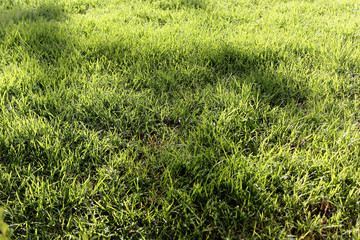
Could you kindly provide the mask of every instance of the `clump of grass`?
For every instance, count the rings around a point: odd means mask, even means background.
[[[359,64],[360,56],[357,29],[359,4],[355,1],[219,1],[215,0],[199,1],[97,1],[81,0],[41,1],[1,1],[0,7],[0,203],[6,210],[5,222],[9,223],[14,239],[111,238],[207,239],[290,238],[357,238],[359,225],[359,130]]]

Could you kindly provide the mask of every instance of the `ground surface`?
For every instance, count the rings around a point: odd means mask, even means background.
[[[360,87],[360,6],[357,0],[238,0],[53,0],[1,0],[0,8],[0,205],[5,208],[4,220],[13,231],[13,239],[73,239],[121,238],[128,239],[239,239],[243,238],[286,239],[359,238],[360,161],[359,105]]]

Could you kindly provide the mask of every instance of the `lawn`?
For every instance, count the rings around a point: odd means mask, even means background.
[[[4,208],[3,221],[8,224],[12,239],[304,239],[358,239],[360,235],[360,7],[358,0],[0,0],[0,207]]]

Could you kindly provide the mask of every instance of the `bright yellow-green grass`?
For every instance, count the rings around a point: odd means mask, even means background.
[[[360,5],[357,0],[52,0],[0,0],[0,204],[5,210],[1,230],[8,226],[10,239],[328,239],[359,238],[360,212]]]

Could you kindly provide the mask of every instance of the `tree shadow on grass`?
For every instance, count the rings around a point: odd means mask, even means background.
[[[64,9],[60,4],[43,2],[36,6],[30,6],[21,8],[21,7],[14,6],[11,8],[4,10],[0,10],[0,23],[7,25],[11,23],[15,24],[19,24],[21,22],[35,22],[40,20],[53,21],[60,21],[65,20],[66,16]]]
[[[254,54],[249,54],[234,46],[225,44],[217,53],[209,57],[209,64],[214,70],[216,72],[223,76],[232,75],[244,80],[245,83],[250,81],[259,87],[260,91],[259,97],[261,98],[273,106],[283,106],[292,101],[302,104],[306,100],[310,90],[305,84],[294,79],[290,76],[286,76],[279,72],[277,68],[281,63],[288,65],[284,57],[283,57],[278,53],[271,50],[262,50]],[[269,102],[269,97],[271,98]]]
[[[255,178],[255,170],[247,170],[246,166],[237,173],[226,175],[221,168],[220,159],[224,159],[226,154],[231,157],[231,151],[225,154],[216,153],[216,144],[208,145],[206,141],[216,143],[215,138],[212,134],[215,130],[214,122],[209,121],[209,125],[203,133],[209,133],[209,137],[203,142],[199,140],[194,143],[188,142],[189,146],[185,147],[186,156],[173,156],[163,157],[164,161],[170,166],[172,176],[177,182],[175,193],[169,197],[168,201],[173,201],[174,206],[180,206],[184,217],[179,217],[177,210],[170,213],[166,221],[170,224],[163,224],[163,234],[176,235],[176,230],[170,227],[176,224],[179,218],[188,226],[183,228],[184,234],[190,234],[199,230],[199,222],[189,220],[201,217],[204,222],[202,227],[209,229],[209,233],[198,233],[199,239],[209,234],[213,236],[223,236],[221,231],[228,231],[229,236],[235,237],[245,236],[250,237],[249,233],[259,230],[263,230],[267,224],[275,224],[274,222],[258,223],[260,213],[273,217],[271,211],[279,210],[274,206],[265,206],[272,203],[271,198],[272,193],[280,193],[284,190],[281,181],[269,177],[269,182],[276,180],[276,189],[260,189]],[[196,92],[208,86],[214,87],[220,84],[231,86],[227,81],[233,81],[229,76],[235,77],[238,81],[255,85],[259,87],[259,98],[271,107],[284,107],[291,103],[302,105],[306,102],[311,91],[305,83],[284,75],[276,67],[281,64],[287,64],[285,59],[279,53],[268,50],[254,54],[250,54],[232,46],[225,45],[221,48],[209,48],[207,53],[192,61],[199,63],[199,70],[192,75],[182,74],[178,75],[174,73],[176,68],[169,63],[169,56],[175,56],[182,51],[165,52],[160,49],[153,49],[152,53],[159,61],[149,62],[149,66],[151,79],[140,82],[129,82],[139,91],[150,89],[159,96],[171,92],[175,94],[174,101],[179,101],[178,96],[192,96],[183,92]],[[258,130],[263,122],[259,119],[255,119],[255,123],[246,122],[247,132]],[[246,153],[250,156],[256,155],[256,142],[247,142],[243,147],[251,150]],[[111,59],[111,53],[116,50],[111,45],[102,49],[102,54]],[[177,118],[169,120],[167,124],[181,128]],[[189,56],[178,56],[178,62],[186,60]],[[194,128],[183,126],[190,131]],[[199,139],[205,137],[198,134]],[[132,73],[136,73],[136,66]],[[117,64],[122,65],[121,60]],[[191,151],[197,147],[197,151]],[[248,158],[243,161],[250,161]],[[193,106],[195,110],[198,106]],[[229,172],[234,171],[229,168]],[[232,179],[236,175],[236,180]],[[220,227],[223,223],[225,227]],[[212,171],[215,167],[216,171]]]
[[[255,54],[248,51],[244,51],[239,47],[226,43],[218,44],[213,47],[209,46],[199,46],[195,47],[190,44],[189,48],[193,48],[194,55],[180,49],[182,48],[164,49],[160,46],[150,46],[151,50],[145,55],[140,52],[134,54],[132,49],[140,48],[136,43],[130,44],[116,41],[108,44],[104,44],[87,56],[88,60],[95,61],[101,57],[112,63],[112,72],[120,72],[125,68],[127,68],[128,75],[124,74],[123,76],[129,78],[129,87],[135,88],[139,91],[150,89],[158,94],[165,93],[179,93],[179,90],[187,90],[191,91],[202,88],[207,85],[215,86],[220,83],[227,85],[226,81],[232,81],[227,79],[235,78],[240,82],[256,84],[260,91],[259,97],[273,106],[284,106],[291,101],[301,104],[305,102],[311,92],[306,83],[287,75],[278,70],[278,65],[289,66],[294,63],[287,63],[288,60],[279,53],[269,49],[259,49]],[[146,75],[141,75],[141,80],[135,78],[142,69],[147,69]]]
[[[18,52],[19,58],[16,58],[17,61],[21,61],[27,58],[40,62],[47,61],[51,64],[59,56],[61,56],[66,40],[70,35],[68,32],[60,30],[59,23],[66,20],[67,15],[63,6],[60,4],[41,2],[43,3],[34,6],[30,5],[22,8],[15,6],[10,9],[1,11],[0,14],[2,33],[1,37],[7,49],[12,51],[13,56]]]
[[[211,229],[211,233],[221,235],[225,229],[231,237],[247,236],[251,232],[264,229],[266,224],[275,224],[274,222],[258,223],[259,215],[264,213],[273,218],[271,211],[277,211],[276,206],[264,206],[270,203],[269,199],[272,193],[265,189],[259,189],[255,178],[255,173],[244,169],[236,174],[240,175],[237,180],[233,180],[231,173],[226,180],[219,166],[218,172],[211,172],[223,156],[216,154],[212,156],[207,156],[212,149],[204,143],[199,142],[197,153],[194,157],[193,152],[187,152],[188,156],[180,160],[173,157],[165,160],[171,167],[171,174],[178,184],[175,188],[178,192],[169,198],[176,205],[183,206],[184,214],[195,219],[199,216],[203,217],[204,224]],[[225,45],[220,48],[209,48],[207,54],[202,54],[195,62],[200,63],[199,71],[192,75],[178,75],[174,74],[175,67],[170,64],[167,56],[173,56],[182,51],[165,52],[160,49],[153,49],[152,54],[158,58],[148,66],[152,80],[146,80],[139,82],[131,82],[138,92],[149,88],[156,94],[161,95],[170,92],[179,97],[178,92],[193,92],[208,86],[216,86],[230,80],[229,76],[233,76],[244,83],[255,84],[259,89],[259,98],[271,107],[284,107],[291,103],[302,105],[306,102],[311,91],[305,83],[277,71],[277,66],[283,64],[287,65],[286,59],[279,53],[269,50],[265,50],[256,54],[250,54],[230,45]],[[170,229],[169,225],[175,224],[179,216],[175,210],[166,220],[170,223],[163,230],[169,234],[176,234],[174,229]],[[185,217],[181,220],[188,223],[184,231],[189,234],[198,230],[198,225]],[[111,59],[111,53],[116,50],[111,45],[102,49],[102,54]],[[277,180],[275,193],[283,191],[281,181]],[[256,124],[249,124],[250,130],[258,130]],[[177,118],[168,122],[179,127]],[[195,184],[202,185],[203,191],[194,189]],[[256,155],[256,149],[248,152],[249,156]],[[249,143],[243,148],[257,148]],[[211,121],[210,132],[216,128]],[[178,59],[187,59],[186,54],[184,57],[178,55]],[[214,184],[210,188],[206,187],[206,183]],[[199,237],[201,238],[207,235],[204,231]],[[226,228],[218,228],[221,224],[225,224]],[[185,188],[189,189],[187,193],[182,192]],[[224,180],[216,184],[216,179]],[[191,210],[184,202],[191,205]],[[121,66],[121,60],[117,63]],[[208,181],[209,177],[214,181]]]

